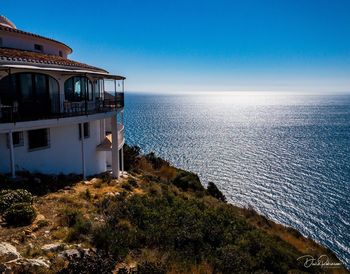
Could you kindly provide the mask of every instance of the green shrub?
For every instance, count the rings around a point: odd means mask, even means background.
[[[83,237],[83,236],[88,234],[91,230],[92,225],[90,221],[84,217],[82,213],[77,209],[69,207],[68,207],[63,210],[62,215],[61,221],[62,225],[67,226],[70,228],[67,235],[66,240],[69,242],[77,241]]]
[[[191,190],[196,191],[203,191],[205,190],[200,181],[199,176],[191,172],[180,170],[179,170],[175,178],[173,179],[172,184],[185,191]]]
[[[131,252],[147,248],[156,248],[170,255],[164,263],[169,266],[175,260],[184,266],[199,263],[205,260],[213,266],[216,272],[229,273],[253,273],[257,271],[263,271],[277,273],[286,273],[292,269],[303,269],[297,265],[297,259],[301,254],[291,246],[277,238],[264,234],[247,222],[244,218],[237,215],[230,205],[219,203],[215,206],[210,206],[200,199],[194,199],[181,195],[176,196],[168,189],[164,187],[157,195],[146,194],[141,196],[135,195],[128,198],[117,197],[101,204],[100,211],[106,218],[106,223],[93,231],[93,243],[96,247],[104,249],[120,260]],[[154,273],[154,265],[147,263],[142,267],[152,270],[139,273]],[[166,270],[162,265],[161,271]]]
[[[0,213],[3,213],[13,205],[17,203],[27,203],[32,204],[33,200],[33,195],[29,192],[26,190],[22,189],[19,189],[15,190],[4,190],[0,191]]]
[[[128,178],[128,183],[133,187],[137,187],[138,185],[137,181],[135,179],[131,178],[129,180]]]
[[[22,172],[18,172],[18,176],[19,176],[23,179],[14,181],[9,179],[2,184],[0,186],[1,189],[25,189],[31,193],[35,195],[44,195],[51,192],[54,192],[67,186],[70,186],[80,181],[82,176],[73,174],[65,175],[61,174],[57,175],[49,175],[37,173]]]
[[[115,266],[116,262],[110,255],[103,253],[99,251],[95,253],[90,252],[89,254],[85,254],[82,250],[79,257],[73,257],[69,258],[67,266],[58,272],[60,274],[71,274],[76,273],[83,274],[98,273],[103,274],[112,273]]]
[[[226,202],[226,197],[224,195],[217,187],[213,182],[209,182],[207,188],[207,194],[211,195],[211,196],[224,202]]]
[[[32,223],[36,216],[36,214],[35,210],[31,204],[27,203],[16,203],[6,210],[3,216],[7,224],[13,226],[23,226],[28,225]]]
[[[156,156],[154,152],[150,152],[150,153],[145,155],[146,160],[151,163],[151,164],[154,169],[159,169],[163,166],[165,165],[168,166],[169,164],[169,163],[161,158]]]
[[[137,268],[137,273],[144,274],[164,274],[168,271],[166,271],[166,267],[160,263],[149,262],[148,261],[140,263]]]
[[[137,146],[131,146],[131,147],[126,144],[125,143],[123,148],[124,154],[124,167],[126,171],[129,171],[136,166],[139,156],[140,156],[141,148]]]
[[[80,220],[84,218],[80,210],[75,208],[69,207],[65,207],[67,208],[64,208],[61,214],[61,224],[64,226],[72,227]]]
[[[125,182],[122,184],[122,188],[128,191],[132,191],[133,187],[129,182]]]

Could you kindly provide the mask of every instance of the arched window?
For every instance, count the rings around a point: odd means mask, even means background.
[[[18,105],[18,113],[29,117],[42,114],[59,113],[60,111],[59,86],[57,80],[52,77],[45,74],[28,72],[24,73],[15,73],[5,77],[0,80],[0,104],[10,106]]]
[[[73,102],[78,102],[87,100],[88,101],[92,101],[93,99],[93,90],[91,81],[86,77],[82,76],[76,76],[69,78],[65,83],[65,100],[67,100]]]

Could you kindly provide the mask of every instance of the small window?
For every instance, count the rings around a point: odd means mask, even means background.
[[[84,124],[83,122],[84,138],[85,139],[86,139],[90,137],[90,129],[89,124],[90,123],[86,122]],[[79,125],[79,139],[81,140],[82,133],[81,130],[80,123]]]
[[[23,132],[13,132],[12,135],[13,146],[16,147],[23,146],[24,142],[23,136]],[[8,134],[8,147],[10,147],[10,143],[9,136]]]
[[[3,40],[0,36],[0,47],[3,47]]]
[[[35,51],[42,52],[43,52],[43,45],[38,44],[34,44],[34,47]]]
[[[28,144],[29,150],[34,150],[42,148],[46,148],[49,147],[49,129],[39,129],[35,130],[32,130],[28,131]]]
[[[62,57],[63,57],[63,55],[62,51],[59,51],[59,56]]]

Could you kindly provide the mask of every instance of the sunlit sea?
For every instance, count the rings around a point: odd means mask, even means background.
[[[330,248],[350,269],[350,94],[338,95],[266,92],[249,92],[219,93],[203,93],[160,95],[127,93],[126,98],[125,118],[127,143],[140,146],[144,152],[154,151],[178,167],[196,172],[205,184],[209,181],[215,182],[231,203],[240,206],[251,206],[265,216],[278,222],[295,228],[305,235]]]

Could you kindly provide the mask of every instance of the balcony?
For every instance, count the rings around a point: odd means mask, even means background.
[[[103,100],[95,99],[95,101],[83,101],[77,102],[63,101],[62,107],[59,98],[51,97],[48,101],[37,102],[33,101],[29,102],[15,103],[11,105],[0,105],[0,123],[12,123],[37,120],[51,119],[55,119],[94,114],[99,113],[104,113],[118,110],[124,107],[124,92],[119,92],[112,98],[105,99]]]
[[[107,134],[106,137],[101,144],[99,144],[96,148],[97,151],[111,151],[112,147],[112,134]],[[118,149],[120,149],[123,145],[125,141],[124,132],[124,125],[120,124],[117,125],[118,135]]]

